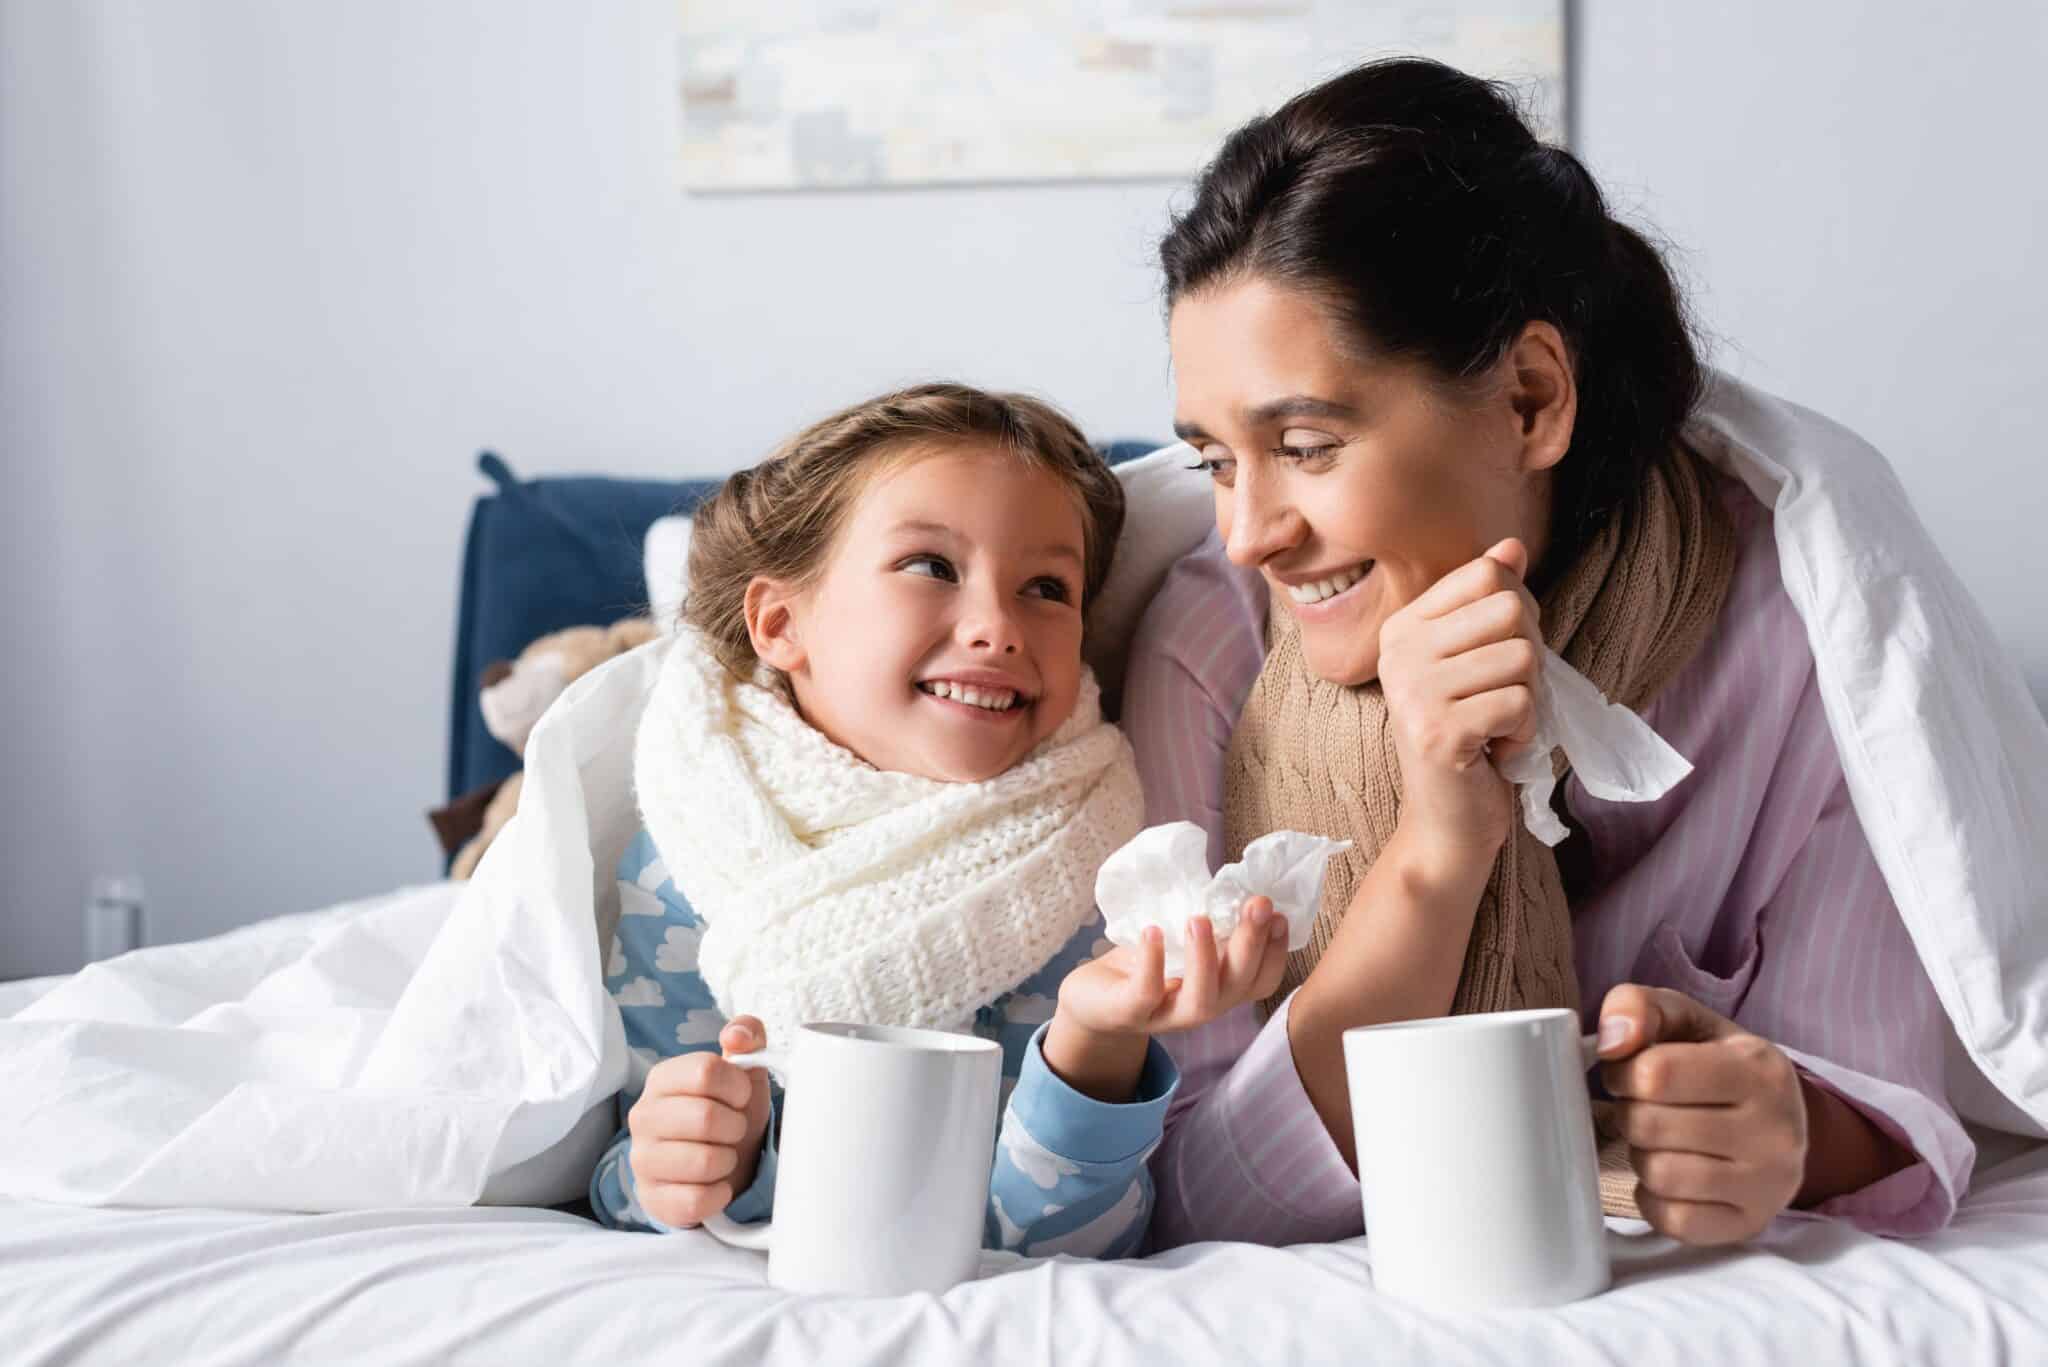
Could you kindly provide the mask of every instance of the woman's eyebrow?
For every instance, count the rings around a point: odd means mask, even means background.
[[[1247,427],[1263,426],[1285,418],[1310,417],[1356,419],[1359,411],[1352,405],[1302,394],[1281,397],[1243,410],[1242,420]],[[1190,421],[1176,420],[1172,429],[1182,440],[1193,442],[1207,438],[1209,434],[1200,425]]]
[[[1248,426],[1261,426],[1286,417],[1357,418],[1358,410],[1350,405],[1302,394],[1295,394],[1269,401],[1244,411],[1244,420]]]

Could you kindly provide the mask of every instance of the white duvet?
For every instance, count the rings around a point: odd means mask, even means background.
[[[659,641],[572,684],[532,735],[522,807],[470,882],[253,926],[213,941],[148,950],[76,974],[0,1025],[0,1091],[20,1120],[0,1129],[0,1194],[76,1204],[312,1211],[562,1201],[578,1195],[613,1123],[609,1099],[627,1073],[619,1020],[601,985],[599,950],[614,916],[610,869],[635,826],[628,783],[633,731],[658,662]],[[1965,1113],[2015,1129],[2048,1122],[2048,919],[2030,863],[2039,832],[2048,831],[2048,729],[1979,613],[1935,551],[1882,459],[1851,434],[1804,410],[1722,380],[1693,431],[1698,447],[1774,506],[1785,583],[1814,643],[1824,701],[1858,815],[1973,1067],[1956,1069]],[[1097,640],[1122,643],[1165,566],[1206,530],[1207,497],[1168,450],[1126,467],[1133,531],[1098,621]]]
[[[1373,1293],[1367,1240],[1285,1250],[1211,1243],[1125,1263],[990,1261],[990,1275],[941,1295],[858,1300],[791,1296],[766,1286],[760,1260],[694,1232],[662,1237],[606,1231],[573,1216],[535,1209],[381,1210],[294,1217],[215,1210],[125,1211],[0,1203],[0,1356],[14,1367],[116,1367],[174,1361],[185,1367],[266,1367],[283,1361],[356,1365],[574,1363],[671,1367],[881,1367],[1067,1363],[1104,1367],[1242,1367],[1247,1363],[1655,1364],[1992,1367],[2048,1361],[2048,1151],[1985,1168],[1949,1230],[1921,1240],[1888,1242],[1831,1221],[1782,1222],[1742,1251],[1685,1250],[1663,1239],[1610,1236],[1616,1281],[1607,1294],[1554,1310],[1455,1315],[1427,1314]]]

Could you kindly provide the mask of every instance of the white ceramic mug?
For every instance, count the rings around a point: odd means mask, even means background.
[[[866,1295],[939,1292],[976,1275],[982,1239],[1000,1093],[1002,1048],[993,1040],[934,1030],[817,1022],[801,1026],[790,1044],[730,1058],[736,1065],[768,1069],[785,1087],[772,1221],[740,1226],[721,1214],[703,1226],[725,1243],[768,1252],[768,1280],[785,1290]]]
[[[1556,1305],[1606,1289],[1610,1274],[1585,1073],[1595,1063],[1593,1040],[1580,1037],[1575,1013],[1557,1008],[1455,1016],[1349,1029],[1343,1039],[1367,1234],[1375,1285],[1385,1293],[1437,1310]]]

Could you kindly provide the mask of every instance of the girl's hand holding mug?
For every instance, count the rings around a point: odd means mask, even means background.
[[[630,1162],[639,1205],[649,1216],[673,1228],[694,1227],[724,1208],[753,1181],[771,1112],[769,1080],[765,1072],[742,1068],[707,1050],[666,1058],[651,1069],[643,1093],[629,1112]],[[756,1018],[741,1015],[724,1025],[718,1041],[727,1054],[749,1053],[765,1047],[765,1030]]]
[[[1528,558],[1524,544],[1510,537],[1449,574],[1385,621],[1380,634],[1379,676],[1391,718],[1403,789],[1401,826],[1425,836],[1425,847],[1456,862],[1491,864],[1515,819],[1512,789],[1489,761],[1506,757],[1535,736],[1534,689],[1542,663],[1540,613],[1523,582]]]

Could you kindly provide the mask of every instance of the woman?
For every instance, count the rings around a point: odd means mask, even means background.
[[[1654,248],[1613,218],[1578,160],[1536,140],[1498,88],[1431,62],[1370,63],[1307,92],[1227,139],[1162,244],[1180,431],[1215,484],[1218,537],[1175,569],[1135,638],[1124,713],[1145,779],[1149,820],[1204,824],[1217,862],[1267,830],[1294,827],[1357,842],[1333,867],[1316,933],[1271,1000],[1169,1041],[1184,1077],[1158,1156],[1155,1245],[1228,1237],[1275,1243],[1342,1237],[1361,1229],[1340,1033],[1372,1022],[1529,1005],[1578,1006],[1602,1040],[1605,1127],[1640,1182],[1602,1180],[1610,1203],[1691,1244],[1739,1242],[1788,1209],[1836,1215],[1893,1235],[1940,1228],[1966,1185],[1975,1151],[1944,1097],[1942,1012],[1851,811],[1801,625],[1780,585],[1769,512],[1683,447],[1680,433],[1703,377],[1674,284]],[[1555,800],[1571,834],[1553,853],[1525,831],[1494,764],[1531,738],[1538,643],[1548,644],[1692,759],[1696,772],[1658,802],[1605,803],[1568,780]]]

